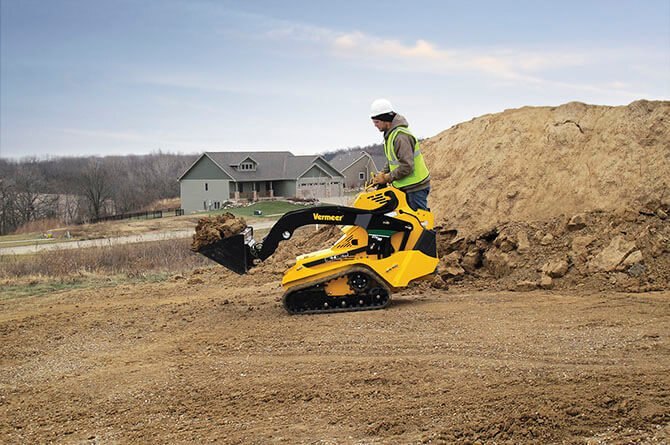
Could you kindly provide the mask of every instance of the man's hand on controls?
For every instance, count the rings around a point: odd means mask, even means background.
[[[373,184],[376,184],[383,185],[388,183],[391,182],[391,175],[388,173],[379,172],[374,176],[373,180]]]

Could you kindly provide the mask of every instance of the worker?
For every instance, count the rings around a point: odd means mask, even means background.
[[[406,198],[409,206],[415,210],[421,209],[429,210],[427,199],[430,188],[430,175],[421,152],[418,139],[409,131],[407,120],[401,115],[396,113],[390,101],[383,99],[377,99],[372,103],[370,116],[375,127],[384,134],[384,150],[387,162],[383,170],[374,176],[373,183],[382,185],[389,183],[406,193]]]

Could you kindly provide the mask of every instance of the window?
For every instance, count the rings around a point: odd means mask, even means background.
[[[359,172],[359,180],[365,180],[365,172]]]
[[[205,191],[208,191],[208,183],[205,183],[204,186]]]
[[[255,166],[253,162],[247,161],[243,162],[239,165],[239,170],[242,171],[253,171],[255,170]]]
[[[205,201],[203,201],[203,209],[206,210],[207,210],[207,202]]]

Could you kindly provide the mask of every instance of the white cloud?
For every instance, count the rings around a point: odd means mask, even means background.
[[[369,55],[375,55],[385,57],[396,57],[420,59],[430,59],[434,60],[447,58],[447,53],[438,49],[428,41],[422,40],[418,40],[412,45],[405,45],[397,40],[389,40],[374,38],[359,32],[354,32],[337,35],[328,42],[335,50],[346,52],[350,52],[350,55],[362,54]]]
[[[550,51],[535,52],[524,50],[483,49],[479,48],[468,49],[458,48],[448,49],[440,48],[437,44],[421,39],[409,44],[394,39],[384,39],[358,32],[338,35],[327,42],[336,55],[364,61],[383,62],[385,69],[393,69],[394,63],[404,61],[411,65],[404,65],[401,70],[406,71],[409,66],[415,71],[438,73],[461,72],[477,72],[507,79],[524,79],[531,74],[550,69],[558,69],[585,65],[590,58],[585,54]]]
[[[290,39],[323,47],[333,55],[389,72],[422,72],[436,74],[449,74],[453,73],[473,75],[480,74],[502,80],[554,87],[569,87],[575,90],[598,92],[610,92],[615,89],[617,93],[633,98],[640,97],[640,92],[628,91],[629,85],[620,81],[611,81],[599,84],[556,81],[559,70],[582,69],[609,75],[605,67],[614,63],[647,57],[653,59],[659,56],[652,51],[645,53],[637,48],[613,48],[571,49],[551,48],[533,49],[521,48],[517,49],[489,48],[444,48],[436,43],[421,39],[408,43],[400,40],[383,38],[357,31],[349,32],[339,32],[334,30],[298,24],[284,25],[267,33],[274,38]]]

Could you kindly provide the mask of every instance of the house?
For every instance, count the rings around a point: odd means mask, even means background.
[[[386,158],[382,155],[372,155],[364,151],[347,151],[330,160],[330,164],[342,173],[345,177],[344,187],[348,189],[357,189],[363,186],[374,174],[383,169],[386,164]]]
[[[341,196],[343,192],[344,176],[320,155],[296,156],[289,152],[262,152],[205,152],[179,177],[181,204],[185,212],[219,209],[226,201],[243,199],[254,200],[277,197],[318,198]]]

